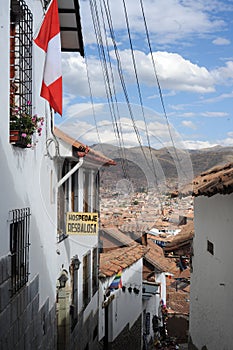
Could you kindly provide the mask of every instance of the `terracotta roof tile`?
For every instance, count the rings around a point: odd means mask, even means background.
[[[182,291],[176,291],[172,292],[168,292],[170,293],[167,295],[167,302],[168,312],[171,313],[176,313],[186,315],[190,314],[189,313],[189,294],[186,293]]]
[[[193,221],[189,221],[186,225],[179,227],[182,227],[181,231],[176,235],[172,237],[170,237],[170,242],[164,247],[164,251],[168,252],[178,248],[191,242],[192,239],[194,235],[194,223]]]
[[[223,194],[229,194],[233,192],[233,163],[228,163],[221,166],[217,166],[205,172],[198,176],[194,179],[192,184],[188,185],[182,190],[182,194],[185,195],[191,194],[195,196],[203,195],[209,197],[214,195],[218,193]]]
[[[105,165],[116,165],[115,161],[107,157],[100,152],[94,150],[85,145],[74,138],[65,133],[61,130],[59,128],[55,127],[54,129],[54,133],[56,136],[77,149],[77,153],[80,152],[88,158],[89,158],[94,161],[103,163]]]
[[[106,276],[111,276],[118,272],[121,268],[124,269],[130,266],[141,258],[142,258],[145,253],[147,252],[147,248],[146,247],[139,244],[135,244],[128,247],[119,248],[106,253],[101,253],[100,256],[100,273],[105,275]]]
[[[164,257],[163,249],[153,242],[153,240],[149,239],[148,242],[149,251],[146,253],[145,258],[148,262],[155,266],[158,270],[165,272],[171,272],[171,270],[173,270],[176,264],[170,259]]]
[[[110,226],[103,228],[101,231],[101,235],[105,236],[107,235],[111,237],[116,240],[125,245],[130,245],[135,243],[136,242],[124,233],[119,230],[116,226]]]

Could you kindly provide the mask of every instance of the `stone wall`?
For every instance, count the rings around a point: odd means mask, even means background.
[[[11,298],[11,279],[10,272],[11,270],[10,257],[7,256],[0,259],[0,350],[15,350],[19,349],[30,350],[52,350],[56,349],[57,338],[56,333],[56,305],[53,306],[51,310],[49,310],[49,300],[47,299],[44,305],[39,310],[39,277],[38,275],[29,283],[23,287]]]

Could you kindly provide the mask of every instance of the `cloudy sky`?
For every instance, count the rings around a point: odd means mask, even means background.
[[[233,22],[233,0],[80,0],[82,30],[85,49],[85,59],[77,53],[63,53],[63,73],[64,107],[63,117],[56,116],[56,123],[80,140],[89,145],[100,142],[105,143],[122,144],[126,146],[149,145],[156,148],[181,143],[186,149],[197,149],[218,145],[233,146],[233,120],[232,116],[233,86],[233,48],[232,44]],[[97,42],[102,45],[98,49]]]

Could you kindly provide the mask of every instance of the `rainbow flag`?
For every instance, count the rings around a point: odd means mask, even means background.
[[[121,288],[122,288],[122,270],[120,270],[116,275],[113,280],[109,287],[107,288],[110,290],[115,290]]]

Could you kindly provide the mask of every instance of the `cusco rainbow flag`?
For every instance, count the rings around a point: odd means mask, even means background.
[[[116,275],[113,280],[108,289],[110,290],[114,290],[117,289],[122,288],[122,270],[120,270]]]

